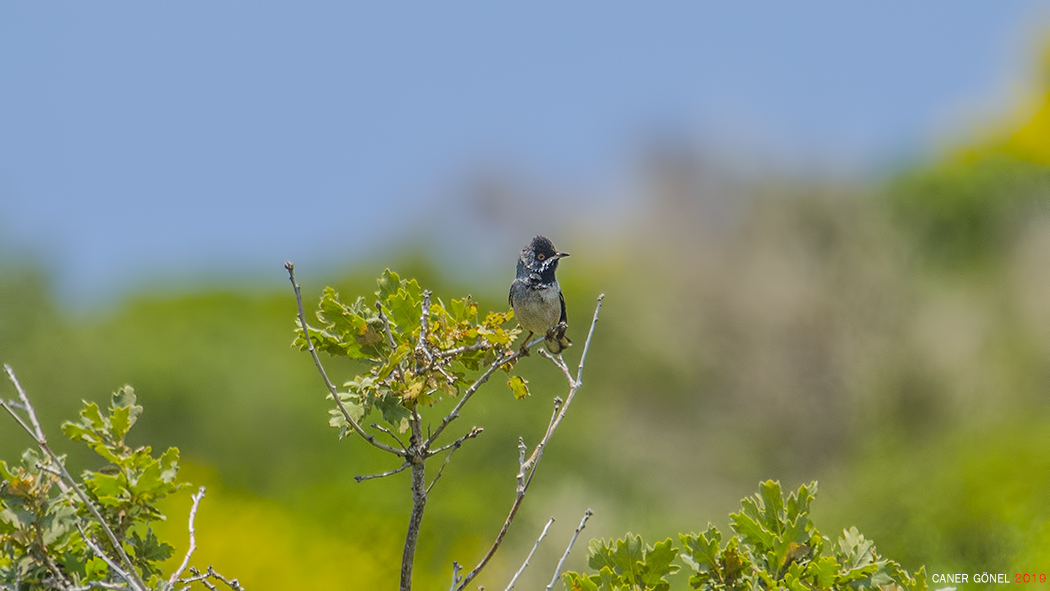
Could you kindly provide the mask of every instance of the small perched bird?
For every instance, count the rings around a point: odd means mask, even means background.
[[[530,332],[522,347],[537,333],[545,336],[545,346],[552,354],[559,354],[572,343],[565,335],[567,328],[567,321],[565,301],[555,274],[560,259],[569,256],[569,253],[558,252],[549,238],[537,236],[521,252],[516,269],[516,277],[510,288],[509,302],[520,325]]]

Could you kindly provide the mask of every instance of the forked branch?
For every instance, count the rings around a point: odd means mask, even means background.
[[[307,347],[322,378],[343,417],[359,435],[372,445],[382,450],[400,457],[406,457],[406,452],[379,441],[372,435],[364,430],[361,426],[353,417],[343,403],[335,387],[330,380],[323,366],[309,333],[309,329],[306,319],[301,294],[301,288],[295,279],[293,263],[287,261],[285,265],[296,296],[300,324]]]
[[[575,379],[566,371],[566,376],[569,383],[569,392],[564,402],[559,405],[556,399],[556,408],[543,438],[536,446],[528,459],[519,465],[517,492],[508,515],[493,543],[476,567],[465,575],[456,587],[456,591],[463,591],[467,586],[481,571],[499,548],[523,501],[547,444],[564,418],[582,383],[582,374],[587,355],[599,316],[604,294],[598,296],[591,325],[586,339]],[[564,361],[552,356],[546,356],[561,368],[565,367]]]
[[[589,507],[585,513],[579,525],[575,530],[566,549],[557,565],[553,576],[545,591],[552,591],[557,581],[565,562],[569,555],[573,546],[593,512]]]
[[[77,483],[48,444],[33,407],[29,399],[10,366],[5,364],[4,369],[18,393],[21,404],[32,424],[32,428],[17,414],[11,404],[0,398],[0,404],[37,443],[40,448],[60,472],[63,479],[88,509],[105,534],[114,548],[121,562],[123,569],[114,568],[114,572],[124,573],[122,576],[132,588],[145,591],[146,586],[135,570],[131,561],[119,540],[101,514]],[[95,546],[91,548],[107,560]],[[85,534],[85,541],[89,540]]]

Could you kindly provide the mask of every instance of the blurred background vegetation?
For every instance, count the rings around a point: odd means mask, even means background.
[[[639,164],[643,179],[622,216],[569,211],[551,238],[572,255],[559,272],[570,310],[571,337],[580,345],[597,293],[608,294],[580,396],[554,442],[506,545],[479,583],[494,588],[508,581],[549,516],[559,519],[519,588],[539,588],[586,507],[596,510],[583,538],[639,533],[649,541],[727,523],[726,515],[765,478],[780,479],[788,489],[814,479],[821,481],[813,519],[825,533],[855,525],[909,570],[925,563],[929,572],[1043,572],[1050,564],[1050,58],[1039,74],[1042,87],[1016,111],[936,155],[901,164],[868,182],[780,175],[733,175],[710,156],[672,143],[653,145]],[[328,425],[326,394],[308,356],[291,348],[295,304],[291,289],[213,287],[134,293],[102,309],[72,312],[60,305],[45,269],[9,255],[0,262],[0,359],[14,366],[56,442],[60,422],[74,417],[81,399],[101,400],[125,383],[133,384],[146,411],[132,436],[155,447],[178,446],[188,464],[184,477],[210,487],[197,521],[199,557],[256,590],[299,588],[391,588],[396,580],[410,499],[407,474],[356,485],[351,476],[390,469],[389,460],[352,437],[341,441]],[[459,425],[485,426],[485,434],[460,449],[430,497],[416,564],[419,589],[447,586],[452,559],[471,566],[494,536],[513,498],[518,435],[537,442],[563,380],[551,366],[534,356],[521,364],[533,396],[518,402],[498,383],[486,388]],[[503,310],[519,244],[464,245],[434,230],[396,252],[383,252],[349,270],[297,268],[309,306],[330,283],[346,297],[375,291],[374,278],[388,266],[448,299],[471,293],[489,309]],[[557,199],[498,178],[485,180],[455,211],[499,234],[501,219],[532,220],[535,203],[557,208]],[[164,535],[183,552],[190,489],[169,503]],[[0,428],[0,457],[14,459],[30,442],[7,424]],[[470,262],[486,255],[507,262],[499,274],[470,273]],[[70,444],[55,443],[76,468],[100,464]],[[336,380],[350,379],[359,368],[329,359]],[[568,567],[581,571],[586,553],[580,544]],[[582,346],[565,355],[575,365]]]

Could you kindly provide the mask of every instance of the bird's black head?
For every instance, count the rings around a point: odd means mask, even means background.
[[[536,274],[543,283],[550,283],[554,281],[559,259],[569,256],[569,254],[557,251],[550,239],[543,236],[536,236],[526,248],[522,250],[517,266],[517,276],[521,277]]]

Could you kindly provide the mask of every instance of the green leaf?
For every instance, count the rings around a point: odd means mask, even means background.
[[[114,439],[118,442],[122,442],[124,437],[127,433],[131,426],[130,407],[116,407],[111,410],[110,421],[112,428],[112,434]]]
[[[116,464],[120,464],[122,461],[122,457],[115,452],[115,448],[106,445],[101,443],[90,444],[91,449],[109,462]]]
[[[143,411],[143,407],[136,404],[136,395],[133,388],[129,385],[126,385],[114,394],[111,399],[111,409],[121,408],[125,408],[129,409],[129,427],[133,426]]]
[[[598,591],[634,591],[617,576],[612,569],[607,566],[601,569],[596,577],[591,577],[591,580],[596,584]]]
[[[131,483],[130,489],[133,495],[139,498],[146,497],[152,501],[165,484],[161,477],[161,471],[159,462],[153,462],[138,474]]]
[[[710,526],[705,533],[690,535],[679,534],[679,538],[687,553],[683,555],[683,559],[695,570],[717,569],[720,546],[721,534],[714,526]]]
[[[124,495],[124,487],[121,481],[123,477],[119,475],[114,476],[96,472],[85,478],[85,482],[103,505],[111,506],[115,506],[121,503],[120,497]]]
[[[454,299],[450,301],[449,307],[448,311],[453,321],[457,323],[466,322],[470,324],[477,324],[478,304],[473,301],[470,295],[462,299]]]
[[[391,373],[409,354],[413,347],[408,343],[401,343],[390,355],[377,372],[377,378],[381,380],[386,379]]]
[[[679,570],[679,566],[671,563],[678,556],[678,549],[674,547],[671,538],[667,538],[664,542],[657,543],[645,552],[643,572],[638,582],[655,591],[669,589],[670,583],[664,578],[668,575],[673,574]]]
[[[784,502],[779,481],[768,480],[760,484],[761,511],[760,515],[762,524],[767,531],[774,534],[780,534],[783,530],[781,518],[784,508]]]
[[[390,392],[385,395],[378,397],[375,403],[375,407],[380,411],[385,421],[399,432],[403,433],[407,431],[410,412],[402,405],[400,397]]]
[[[97,444],[101,442],[94,432],[80,424],[69,422],[65,422],[61,427],[63,434],[73,441],[83,441],[89,444]]]
[[[562,575],[562,580],[567,590],[572,591],[598,591],[598,585],[590,579],[574,572],[568,572]]]
[[[396,272],[391,271],[388,267],[378,279],[379,290],[378,295],[380,300],[384,301],[391,296],[396,294],[401,286],[401,281],[399,276]]]
[[[752,517],[747,510],[748,504],[755,505],[751,499],[745,499],[742,503],[746,509],[740,513],[730,514],[731,526],[743,539],[748,544],[754,546],[761,552],[767,551],[774,545],[774,538],[772,534],[764,529],[757,520]]]
[[[508,385],[511,389],[515,398],[519,400],[529,396],[530,393],[527,384],[529,383],[523,378],[513,374],[508,380]]]
[[[84,407],[80,414],[83,419],[82,424],[90,429],[99,430],[103,430],[106,425],[99,408],[96,403],[89,403],[85,401],[84,403]]]
[[[787,520],[792,521],[799,517],[808,515],[810,504],[815,497],[817,490],[817,482],[813,481],[808,485],[801,485],[797,492],[790,493],[787,503]]]
[[[624,578],[624,582],[635,584],[640,582],[641,569],[644,558],[644,545],[640,536],[632,536],[629,532],[625,538],[616,542],[616,550],[614,556],[616,563],[614,570]]]
[[[86,576],[88,581],[100,581],[105,580],[108,572],[108,567],[105,561],[96,556],[89,559],[86,564]]]
[[[178,463],[180,458],[180,452],[178,448],[170,447],[162,455],[159,462],[162,469],[161,478],[166,483],[174,483],[179,467]]]
[[[588,565],[592,569],[601,571],[602,567],[607,567],[612,568],[616,566],[616,562],[614,556],[613,548],[603,540],[599,539],[592,539],[589,543],[588,548],[589,552]]]
[[[837,561],[832,556],[822,556],[809,563],[807,571],[807,575],[813,579],[817,587],[822,588],[826,588],[831,587],[836,577],[839,566]]]
[[[384,304],[391,324],[398,328],[399,335],[395,335],[395,340],[406,342],[411,341],[420,321],[422,310],[421,305],[422,291],[416,281],[412,280],[406,284],[409,289],[402,289],[385,300]]]
[[[721,563],[723,580],[728,584],[732,584],[743,575],[744,571],[749,567],[751,563],[747,556],[741,553],[738,549],[739,539],[734,536],[728,542],[722,554],[720,562]]]
[[[349,308],[339,301],[338,293],[328,286],[322,296],[317,315],[327,330],[321,331],[311,328],[310,337],[318,348],[332,355],[346,355],[354,359],[374,359],[384,347],[385,339],[376,311],[365,315],[367,308],[360,296]]]
[[[145,538],[141,537],[137,531],[132,533],[130,540],[136,558],[153,562],[166,560],[171,557],[174,550],[172,546],[159,540],[156,536],[151,528],[147,528]]]
[[[875,560],[873,543],[865,538],[854,526],[843,531],[843,535],[839,538],[838,545],[846,568],[856,568],[866,566],[872,563]]]

